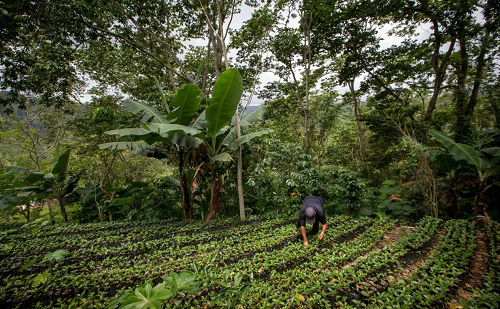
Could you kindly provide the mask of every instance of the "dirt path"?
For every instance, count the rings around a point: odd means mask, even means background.
[[[461,284],[454,298],[448,302],[448,308],[464,308],[458,304],[461,300],[465,300],[472,294],[473,290],[482,288],[482,278],[487,270],[488,265],[488,260],[487,256],[488,252],[487,246],[485,240],[485,236],[483,232],[479,231],[476,234],[476,246],[475,251],[471,265],[467,268],[468,272]]]

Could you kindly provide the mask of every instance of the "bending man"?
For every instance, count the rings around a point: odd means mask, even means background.
[[[303,244],[305,248],[309,245],[306,233],[306,223],[313,225],[310,235],[313,235],[317,233],[319,229],[319,223],[323,224],[322,225],[322,230],[317,240],[321,240],[324,238],[325,232],[327,228],[327,222],[325,214],[323,207],[324,202],[322,198],[317,196],[307,196],[303,201],[302,206],[299,212],[299,219],[296,227],[300,227],[303,240]]]

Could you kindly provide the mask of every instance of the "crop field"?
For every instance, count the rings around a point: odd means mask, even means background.
[[[159,285],[170,274],[189,274],[197,288],[180,291],[162,302],[164,308],[500,308],[500,224],[492,222],[481,228],[469,220],[455,220],[447,221],[426,217],[413,227],[399,226],[396,221],[338,216],[329,219],[329,226],[324,240],[319,242],[315,236],[309,236],[310,245],[304,249],[294,218],[281,218],[270,220],[254,219],[241,222],[234,220],[203,222],[126,222],[80,225],[43,226],[12,229],[3,228],[1,239],[0,286],[0,308],[105,308],[117,302],[121,296],[149,280],[151,286]]]

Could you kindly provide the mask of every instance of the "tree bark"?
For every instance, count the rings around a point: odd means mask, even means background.
[[[457,38],[453,38],[452,42],[451,42],[448,50],[439,66],[438,60],[439,52],[439,45],[435,44],[434,58],[433,62],[434,72],[434,80],[433,93],[431,98],[426,112],[424,118],[424,122],[427,123],[431,120],[432,113],[435,108],[445,74],[449,62],[449,58],[453,50]],[[441,41],[436,39],[436,42]],[[435,26],[437,28],[437,22]]]
[[[179,164],[180,182],[181,190],[183,205],[184,217],[187,221],[193,219],[193,213],[192,204],[189,186],[188,183],[186,176],[184,172],[184,161],[185,157],[184,156],[184,152],[180,152],[179,155]]]
[[[453,182],[448,190],[449,200],[447,210],[449,218],[453,219],[457,219],[459,217],[460,213],[460,208],[458,202],[458,195],[455,181],[451,181]]]
[[[498,130],[500,130],[500,97],[497,97],[491,96],[489,100],[491,106],[494,112],[495,120],[495,128]]]
[[[212,166],[211,173],[211,195],[209,209],[206,221],[209,221],[215,219],[220,210],[219,192],[220,188],[220,180],[219,175],[216,168]]]
[[[305,132],[306,154],[311,155],[310,139],[308,127],[308,115],[310,104],[310,75],[312,59],[311,32],[312,14],[312,10],[307,19],[304,21],[302,30],[305,36],[305,45],[303,58],[306,63],[305,70],[305,101],[304,120]]]
[[[483,72],[485,64],[485,56],[488,45],[489,45],[490,31],[486,30],[482,43],[476,66],[476,70],[473,88],[472,90],[467,109],[465,111],[469,117],[472,117],[475,107],[477,103],[477,99],[479,94],[479,89],[482,79]]]
[[[485,202],[484,191],[486,184],[484,181],[479,181],[479,184],[477,190],[478,190],[476,196],[475,195],[474,207],[473,211],[476,216],[484,216],[487,220],[491,220],[487,212],[487,206]]]
[[[455,132],[455,141],[459,143],[471,144],[473,140],[472,135],[472,129],[470,123],[470,119],[468,115],[466,103],[467,95],[466,86],[466,82],[468,67],[468,58],[465,35],[462,33],[458,39],[460,47],[460,62],[457,69],[457,81],[456,118],[456,122],[454,130]]]
[[[53,224],[55,222],[53,213],[52,206],[50,200],[48,200],[47,203],[47,205],[49,213],[50,220]]]
[[[242,166],[242,154],[241,145],[237,150],[238,159],[237,160],[237,184],[238,194],[239,208],[240,220],[245,220],[246,218],[245,211],[244,198],[243,189]],[[241,138],[240,120],[237,111],[236,112],[236,128],[237,138]]]
[[[67,215],[67,214],[64,203],[64,199],[63,197],[59,199],[58,200],[60,206],[61,212],[61,213],[63,217],[63,222],[67,223],[68,220]]]
[[[361,114],[358,98],[357,98],[354,87],[354,80],[350,80],[348,84],[353,101],[354,105],[354,114],[357,125],[358,131],[358,135],[360,147],[360,159],[363,166],[366,166],[365,161],[364,147],[363,128],[361,122],[359,121],[359,117]]]

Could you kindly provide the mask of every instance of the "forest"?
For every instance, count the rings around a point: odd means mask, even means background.
[[[97,0],[17,0],[0,2],[0,307],[9,308],[500,308],[500,189],[500,3],[492,0]],[[328,226],[323,241],[313,237],[305,248],[296,224],[303,199],[310,195],[323,197]]]

